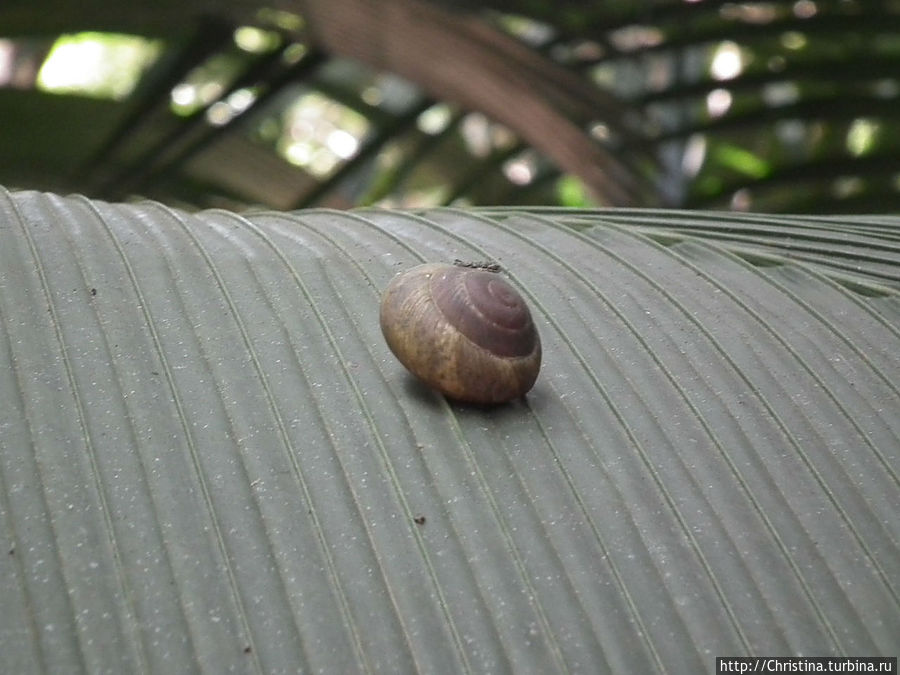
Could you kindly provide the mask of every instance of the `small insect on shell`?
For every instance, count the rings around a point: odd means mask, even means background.
[[[481,404],[497,404],[521,397],[532,388],[540,369],[541,357],[540,339],[528,308],[520,294],[497,272],[439,263],[431,263],[415,267],[396,276],[384,291],[380,311],[381,328],[390,349],[406,368],[430,386],[456,400]]]

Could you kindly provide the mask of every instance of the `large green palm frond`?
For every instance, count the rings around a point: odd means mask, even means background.
[[[894,655],[900,633],[900,356],[900,224],[896,218],[776,218],[654,211],[485,210],[184,212],[152,203],[114,204],[28,192],[1,194],[0,203],[0,667],[3,672],[551,672],[710,673],[715,655]],[[490,410],[461,407],[422,387],[392,358],[378,327],[378,296],[392,275],[423,260],[497,259],[531,305],[544,345],[544,368],[528,399]]]

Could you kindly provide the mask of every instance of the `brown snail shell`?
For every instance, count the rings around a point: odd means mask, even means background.
[[[390,349],[406,368],[429,385],[453,399],[480,404],[497,404],[522,396],[531,389],[538,375],[541,359],[541,346],[536,328],[523,298],[501,275],[491,271],[441,263],[431,263],[417,266],[397,275],[389,284],[383,295],[380,312],[381,328]]]

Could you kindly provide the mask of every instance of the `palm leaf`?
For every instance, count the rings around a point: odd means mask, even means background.
[[[0,193],[0,515],[5,551],[0,561],[0,669],[4,672],[297,672],[707,672],[717,654],[894,654],[900,632],[899,480],[900,420],[896,218],[788,219],[649,211],[467,210],[188,214],[153,203],[113,204],[28,192]],[[545,369],[527,400],[490,410],[460,407],[419,386],[390,355],[377,326],[378,294],[394,273],[422,260],[498,259],[533,307],[545,348]]]

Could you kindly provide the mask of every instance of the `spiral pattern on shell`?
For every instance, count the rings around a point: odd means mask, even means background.
[[[380,318],[382,330],[389,347],[405,367],[430,386],[457,400],[485,404],[501,403],[524,395],[534,384],[540,367],[541,351],[539,336],[524,298],[498,273],[445,264],[432,263],[418,266],[396,276],[386,289],[382,300]]]

